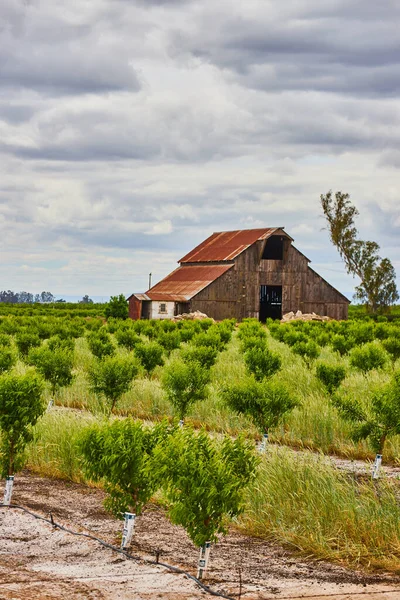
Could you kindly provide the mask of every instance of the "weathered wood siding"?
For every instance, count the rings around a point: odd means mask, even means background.
[[[248,317],[259,318],[260,285],[282,286],[282,313],[300,310],[305,313],[312,312],[338,319],[346,319],[348,315],[348,303],[342,295],[310,268],[308,259],[286,240],[283,260],[265,260],[261,259],[264,242],[260,241],[253,245],[237,257],[234,262],[234,267],[194,297],[191,302],[191,310],[199,310],[218,320],[234,317],[239,320]]]

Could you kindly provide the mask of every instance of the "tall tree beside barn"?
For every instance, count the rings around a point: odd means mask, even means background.
[[[359,300],[365,304],[370,313],[384,312],[400,298],[395,281],[396,277],[395,269],[388,258],[381,258],[378,253],[381,247],[374,241],[365,241],[358,239],[358,231],[355,225],[355,219],[359,214],[357,208],[351,203],[349,194],[338,191],[334,196],[330,190],[327,194],[320,196],[322,209],[327,221],[331,240],[338,250],[345,264],[348,273],[358,277],[362,281],[355,289],[355,299]]]

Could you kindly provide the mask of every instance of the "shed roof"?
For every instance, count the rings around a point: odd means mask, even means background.
[[[215,232],[186,255],[177,262],[183,263],[200,262],[213,262],[228,261],[232,260],[257,241],[266,239],[278,231],[283,235],[291,239],[283,230],[283,226],[282,227],[268,228],[222,232]]]
[[[232,264],[227,265],[201,266],[185,266],[179,267],[145,293],[148,299],[156,301],[167,301],[186,302],[231,268]]]

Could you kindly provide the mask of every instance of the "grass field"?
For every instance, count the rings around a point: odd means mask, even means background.
[[[301,403],[270,432],[271,445],[248,494],[245,513],[237,525],[247,533],[280,541],[305,555],[337,561],[344,564],[399,571],[400,553],[400,536],[399,481],[372,482],[340,473],[322,456],[332,454],[348,458],[373,460],[375,453],[369,441],[352,442],[350,424],[341,417],[315,373],[291,347],[266,330],[268,347],[280,356],[283,366],[274,377]],[[27,463],[30,468],[41,474],[84,482],[77,442],[86,425],[106,419],[103,401],[90,390],[87,372],[94,359],[85,332],[92,330],[95,317],[84,319],[82,315],[78,320],[84,334],[76,338],[74,354],[74,379],[72,385],[60,389],[55,399],[56,407],[45,414],[34,428],[34,438],[27,450]],[[185,422],[196,427],[204,427],[214,435],[225,433],[234,436],[241,433],[254,440],[260,439],[260,433],[250,419],[227,408],[222,399],[221,390],[226,384],[240,381],[248,375],[237,329],[235,329],[231,340],[219,354],[216,364],[212,367],[208,398],[192,406]],[[130,416],[151,422],[175,415],[162,387],[163,372],[171,361],[179,360],[183,348],[188,347],[191,342],[186,342],[165,357],[165,366],[155,368],[151,376],[145,376],[143,368],[116,406],[114,419]],[[373,392],[390,380],[394,371],[389,360],[384,367],[364,374],[351,366],[349,355],[341,356],[328,344],[319,349],[319,359],[328,365],[344,365],[348,374],[342,386],[346,395],[366,405]],[[4,315],[0,320],[0,332],[10,336],[11,349],[17,354],[16,337],[19,329],[35,327],[43,317],[39,315],[20,317]],[[386,445],[383,458],[385,464],[400,464],[400,435],[390,437]],[[118,324],[113,323],[109,331],[118,356],[126,356],[130,353],[116,343],[115,330]],[[20,354],[12,372],[22,374],[31,368]],[[297,455],[284,446],[312,451]],[[50,385],[46,386],[45,403],[51,399]],[[56,318],[52,315],[50,320],[68,322],[71,317]],[[106,328],[102,319],[95,328]],[[139,333],[146,343],[146,334]]]

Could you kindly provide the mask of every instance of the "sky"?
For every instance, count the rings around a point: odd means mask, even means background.
[[[77,298],[87,294],[95,299],[147,290],[150,271],[154,284],[176,267],[177,260],[214,231],[284,226],[298,248],[312,260],[312,267],[350,298],[358,281],[347,275],[339,255],[330,242],[318,198],[329,190],[347,192],[361,214],[356,222],[361,238],[377,241],[400,275],[400,38],[398,34],[400,3],[395,0],[382,0],[378,3],[361,0],[245,0],[29,0],[1,0],[0,15],[0,289],[34,292],[49,291],[58,297]]]

